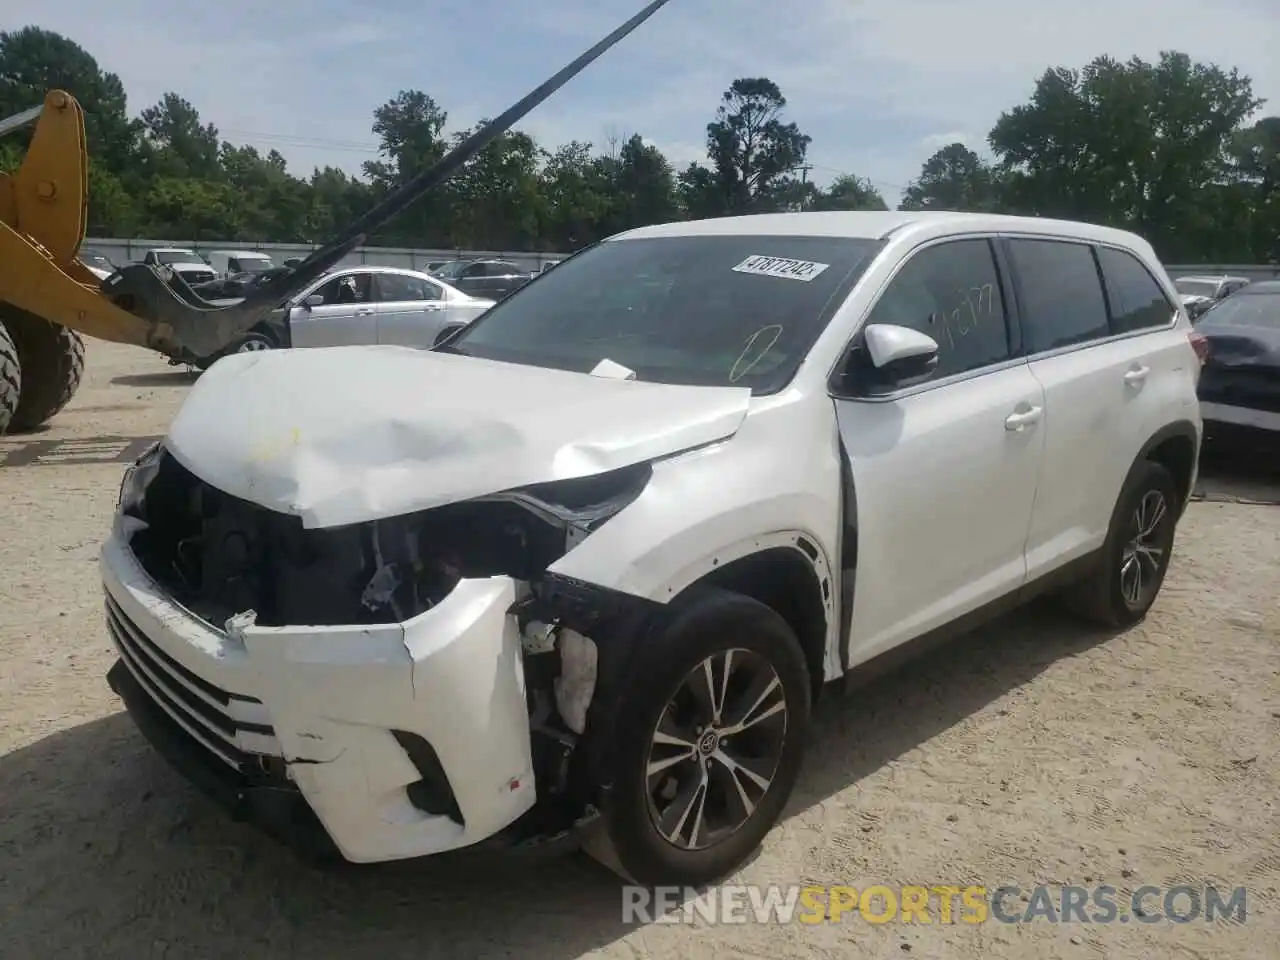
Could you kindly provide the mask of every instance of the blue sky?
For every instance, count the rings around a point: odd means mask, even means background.
[[[1049,64],[1080,66],[1098,54],[1153,57],[1169,47],[1245,72],[1280,114],[1280,1],[1268,0],[1081,0],[1060,4],[1007,0],[806,0],[793,6],[764,0],[673,0],[666,8],[530,116],[522,126],[547,146],[575,139],[597,143],[638,132],[661,147],[678,167],[702,156],[705,128],[725,87],[737,76],[769,76],[782,86],[792,118],[814,139],[809,158],[819,183],[847,171],[873,180],[892,202],[937,146],[959,139],[978,149],[999,112],[1028,98],[1037,75]],[[299,174],[326,163],[352,170],[377,154],[371,112],[402,88],[422,88],[446,109],[455,130],[495,114],[640,8],[642,0],[307,0],[183,2],[156,0],[42,0],[41,4],[0,3],[0,29],[33,23],[71,36],[124,81],[134,113],[172,89],[187,97],[228,139],[280,150]]]

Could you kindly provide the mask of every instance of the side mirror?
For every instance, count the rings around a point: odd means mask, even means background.
[[[939,345],[931,336],[910,328],[888,324],[871,324],[864,329],[860,343],[854,346],[845,377],[860,394],[877,395],[923,383],[932,377],[936,371],[939,358]]]
[[[308,309],[318,306],[323,305],[324,299],[322,295],[318,294],[313,294],[305,298],[302,305]]]

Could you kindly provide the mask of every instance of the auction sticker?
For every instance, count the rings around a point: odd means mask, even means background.
[[[794,259],[757,255],[751,255],[732,269],[736,272],[779,278],[799,280],[807,282],[811,281],[828,268],[829,264]]]

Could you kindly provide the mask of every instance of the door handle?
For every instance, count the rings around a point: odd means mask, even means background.
[[[364,316],[371,315],[375,312],[370,307],[365,309],[358,309],[354,311],[354,316]]]
[[[1039,422],[1042,418],[1043,408],[1038,406],[1032,406],[1027,409],[1010,414],[1005,421],[1006,430],[1012,432],[1021,432]]]
[[[1124,380],[1127,385],[1136,387],[1142,385],[1145,381],[1150,371],[1149,367],[1142,365],[1136,365],[1124,374]]]

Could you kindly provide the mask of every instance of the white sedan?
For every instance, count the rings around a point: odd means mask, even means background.
[[[284,311],[288,346],[301,347],[389,344],[429,348],[446,327],[467,324],[494,305],[492,300],[474,298],[425,273],[394,267],[364,265],[340,268],[325,275],[291,301]]]

